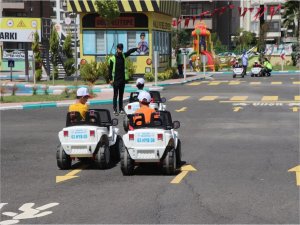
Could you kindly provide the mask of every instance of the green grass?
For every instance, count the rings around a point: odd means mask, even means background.
[[[52,101],[71,100],[75,100],[75,95],[73,94],[68,97],[67,98],[65,94],[60,94],[62,95],[40,95],[22,96],[3,96],[3,102],[1,99],[1,103],[11,103],[28,102],[47,102]]]
[[[293,66],[287,65],[289,66],[284,66],[283,69],[285,71],[289,71],[300,70],[300,68],[296,67],[297,66]],[[273,71],[281,71],[281,65],[273,65]]]
[[[72,86],[76,86],[76,82],[74,81],[57,80],[55,80],[54,83],[54,85],[61,85]],[[51,85],[51,86],[53,85],[53,81],[52,80],[50,81],[38,81],[37,84]],[[82,85],[88,85],[88,83],[84,81],[80,80],[78,81],[77,82],[77,86]],[[106,82],[102,80],[97,80],[99,81],[96,81],[94,85],[99,85],[106,84]]]

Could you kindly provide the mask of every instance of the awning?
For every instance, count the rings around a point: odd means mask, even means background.
[[[156,12],[165,14],[176,17],[179,15],[180,7],[179,2],[177,1],[150,0],[149,0],[118,0],[118,6],[121,13],[131,12],[129,13],[138,12]],[[68,0],[68,10],[73,12],[80,13],[94,13],[96,12],[96,8],[95,1],[97,0]]]

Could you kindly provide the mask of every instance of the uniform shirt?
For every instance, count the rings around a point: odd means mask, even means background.
[[[125,84],[125,62],[122,52],[121,54],[117,54],[115,55],[116,59],[115,72],[114,80],[114,84]],[[110,59],[109,72],[109,80],[113,80],[112,76],[113,66],[114,66],[112,61]],[[129,56],[131,54],[137,50],[137,48],[133,48],[124,53],[125,58]]]
[[[272,70],[272,66],[270,62],[266,61],[264,63],[264,67],[265,67],[270,70]]]
[[[151,108],[150,108],[147,106],[142,105],[135,113],[140,113],[144,114],[145,118],[145,123],[148,124],[151,122],[151,116],[153,112],[154,114],[155,110]],[[139,117],[135,117],[134,120],[138,118]],[[139,123],[138,125],[140,125]]]
[[[243,54],[242,57],[242,65],[244,66],[248,66],[248,55],[247,54]]]
[[[76,111],[74,112],[79,112],[83,119],[85,119],[85,115],[88,110],[88,105],[79,103],[76,103],[69,106],[69,112]]]

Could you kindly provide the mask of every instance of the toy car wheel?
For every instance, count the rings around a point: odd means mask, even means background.
[[[103,169],[107,168],[110,162],[110,151],[108,146],[104,144],[105,145],[100,146],[98,151],[95,157],[95,162],[97,166],[99,169]]]
[[[163,170],[166,175],[171,175],[175,174],[176,170],[176,153],[174,148],[167,152],[167,153],[163,161]]]
[[[236,75],[233,75],[233,78],[236,78]]]
[[[131,158],[125,146],[123,145],[121,153],[121,170],[123,174],[124,175],[129,176],[127,175],[132,175],[134,171],[134,162]]]
[[[181,160],[182,156],[181,149],[181,142],[182,141],[178,140],[176,151],[176,166],[178,169],[181,165]]]
[[[254,77],[254,74],[251,74],[251,77]]]
[[[129,120],[127,116],[125,116],[123,122],[123,127],[125,132],[128,132],[129,126]]]
[[[62,146],[60,146],[62,145],[58,146],[57,155],[56,153],[57,162],[57,166],[62,170],[66,170],[71,168],[71,165],[72,161],[70,156],[66,154]]]
[[[244,75],[242,75],[242,78],[244,78]]]
[[[117,135],[117,139],[115,145],[112,146],[111,150],[112,158],[117,162],[121,161],[120,160],[121,155],[121,151],[124,145],[123,141],[121,137],[122,136]]]

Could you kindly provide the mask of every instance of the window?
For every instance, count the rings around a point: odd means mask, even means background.
[[[271,21],[273,22],[269,22],[268,25],[268,32],[281,32],[280,23],[280,21]]]
[[[109,54],[114,54],[116,51],[116,47],[118,43],[122,43],[124,46],[124,51],[125,53],[128,49],[135,48],[139,45],[142,46],[140,50],[131,55],[149,55],[148,36],[148,31],[138,31],[106,30],[108,31],[102,30],[83,30],[83,55],[97,55],[99,56]],[[145,35],[140,35],[143,33]]]
[[[170,61],[169,60],[169,55],[171,54],[170,49],[170,33],[166,32],[158,31],[153,31],[153,51],[158,51],[160,56],[160,61],[161,63]]]

